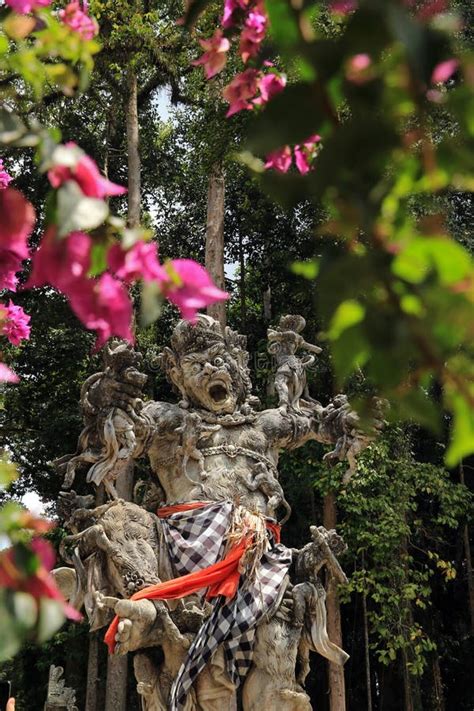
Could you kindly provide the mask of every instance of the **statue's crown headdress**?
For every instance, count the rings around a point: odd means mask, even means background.
[[[180,321],[174,329],[171,339],[171,346],[173,350],[177,355],[181,356],[194,351],[200,351],[211,346],[216,343],[221,343],[225,344],[226,340],[219,322],[204,314],[198,314],[197,322],[194,324],[184,321]]]

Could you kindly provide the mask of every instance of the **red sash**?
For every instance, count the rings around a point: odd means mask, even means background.
[[[149,599],[175,599],[185,597],[205,588],[209,588],[205,597],[210,598],[222,595],[228,599],[232,599],[236,594],[240,579],[239,562],[246,550],[252,543],[253,534],[248,534],[230,549],[221,561],[202,569],[189,574],[147,587],[133,594],[130,599],[134,600]],[[189,511],[209,505],[209,502],[193,502],[189,503],[163,507],[156,512],[159,517],[164,518],[175,513]],[[119,621],[119,617],[115,616],[106,633],[104,639],[111,654],[114,652],[116,635]],[[273,534],[278,544],[280,540],[280,525],[267,521],[267,527]]]

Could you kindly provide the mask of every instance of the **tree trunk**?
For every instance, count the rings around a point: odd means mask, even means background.
[[[435,653],[432,664],[433,684],[433,711],[445,711],[444,693],[441,672],[439,661],[439,656]]]
[[[272,318],[272,297],[271,286],[269,285],[265,290],[263,294],[263,314],[265,322],[270,322]]]
[[[411,682],[408,665],[409,661],[408,654],[406,648],[402,649],[402,670],[403,676],[404,698],[404,711],[415,711]]]
[[[127,139],[128,169],[128,217],[127,222],[129,227],[134,228],[139,226],[140,222],[141,175],[140,177],[141,168],[139,148],[139,130],[137,96],[137,77],[134,71],[130,70],[128,76],[128,91],[126,121]]]
[[[469,529],[468,525],[466,523],[463,528],[463,533],[464,551],[466,562],[466,570],[468,593],[468,605],[470,614],[471,630],[471,635],[474,635],[474,583],[471,552]],[[460,479],[461,484],[465,485],[465,479],[463,462],[461,462],[459,467]]]
[[[364,629],[364,642],[365,664],[367,695],[367,711],[372,711],[373,707],[372,700],[372,693],[371,670],[370,660],[369,637],[368,628],[367,605],[367,600],[366,595],[364,592],[362,595],[363,623]],[[364,559],[363,557],[362,562],[363,567],[365,568]]]
[[[213,280],[218,288],[225,289],[224,262],[224,225],[225,203],[225,180],[222,161],[217,161],[211,168],[208,185],[207,219],[206,230],[205,259],[205,265]],[[223,328],[226,324],[226,305],[224,300],[211,305],[207,309],[207,314],[219,321]]]
[[[402,650],[402,665],[405,705],[405,711],[420,711],[422,707],[421,698],[421,693],[418,678],[410,674],[411,650],[407,644]],[[402,614],[402,620],[406,629],[412,629],[414,624],[412,607],[410,601],[406,601]],[[401,552],[405,561],[408,559],[408,541],[405,536],[402,541]],[[405,515],[405,524],[407,522]],[[407,568],[406,562],[404,567]]]
[[[239,254],[240,276],[240,298],[241,332],[246,333],[246,323],[247,319],[246,302],[246,274],[245,255],[242,236],[239,234]]]
[[[328,683],[329,689],[330,711],[346,711],[344,668],[329,662],[328,667]],[[330,585],[328,591],[326,603],[327,607],[327,625],[329,638],[332,642],[341,647],[343,646],[342,639],[341,619],[340,612],[340,604],[335,586]],[[326,529],[336,528],[337,518],[336,500],[334,494],[330,493],[324,497],[323,520],[323,524]]]
[[[89,648],[87,674],[86,699],[85,711],[99,711],[98,703],[99,657],[99,640],[97,631],[89,634]]]
[[[106,690],[105,711],[127,711],[127,687],[128,655],[121,656],[109,655],[107,659],[107,683]]]

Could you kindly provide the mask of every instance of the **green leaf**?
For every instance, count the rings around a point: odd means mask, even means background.
[[[460,393],[449,393],[448,400],[449,406],[453,413],[453,419],[450,444],[445,456],[445,462],[448,467],[453,467],[463,458],[474,452],[474,410],[471,405]]]
[[[157,282],[143,282],[141,290],[141,304],[140,321],[142,326],[145,327],[154,322],[161,314],[163,298],[159,286]]]
[[[270,29],[271,35],[277,44],[283,49],[291,47],[294,52],[294,45],[298,44],[299,35],[297,18],[290,3],[285,0],[265,0],[265,4],[270,20]]]
[[[11,461],[5,453],[0,455],[0,489],[5,488],[13,481],[17,478],[18,474],[17,468],[15,464]]]
[[[73,231],[94,229],[104,222],[108,214],[109,209],[106,203],[102,200],[84,196],[78,185],[73,181],[68,181],[59,188],[57,195],[57,206],[58,236],[63,237]]]
[[[331,350],[333,356],[335,369],[339,384],[344,383],[348,376],[365,365],[369,358],[370,354],[370,347],[362,331],[357,325],[353,327],[348,328],[332,343]]]
[[[1,36],[0,34],[0,55],[6,54],[8,52],[9,46],[9,42],[6,36],[2,34]]]
[[[349,299],[341,303],[338,307],[332,318],[328,334],[331,339],[335,340],[347,329],[357,324],[363,320],[365,316],[365,307],[359,302],[353,299]]]
[[[392,272],[408,282],[418,284],[424,281],[431,269],[436,269],[441,283],[446,286],[464,280],[472,272],[472,259],[468,252],[459,244],[447,237],[413,237],[404,250],[397,255],[392,263]]]
[[[303,277],[309,280],[314,280],[318,276],[320,265],[318,260],[312,259],[314,260],[293,262],[291,266],[291,271],[295,274]]]
[[[92,277],[98,276],[104,272],[107,268],[107,259],[108,245],[101,242],[94,242],[91,249],[91,263],[88,275]]]

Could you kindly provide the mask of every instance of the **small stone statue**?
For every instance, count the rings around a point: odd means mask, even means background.
[[[267,332],[269,344],[268,349],[269,353],[276,356],[277,369],[275,379],[275,387],[279,397],[279,406],[283,408],[289,408],[300,412],[300,401],[303,396],[307,402],[311,402],[307,387],[306,370],[313,365],[315,359],[314,355],[306,355],[300,358],[296,355],[299,350],[305,350],[315,354],[321,353],[322,349],[314,344],[307,343],[301,334],[306,325],[306,320],[301,316],[289,315],[281,317],[279,325],[276,329],[269,328]]]
[[[65,670],[61,667],[50,665],[47,698],[43,711],[77,711],[75,691],[71,688],[65,686],[65,680],[61,678]]]
[[[181,445],[176,448],[176,455],[181,458],[182,464],[183,472],[190,482],[202,488],[202,479],[205,475],[204,456],[198,447],[198,443],[207,439],[215,432],[220,429],[220,425],[206,425],[197,413],[186,413],[183,425],[175,430],[181,434]],[[195,481],[188,473],[188,464],[190,460],[194,460],[198,467],[199,481]]]
[[[323,461],[332,466],[346,459],[349,465],[343,476],[342,482],[346,486],[357,471],[357,456],[374,440],[376,432],[384,426],[383,411],[388,407],[388,403],[379,399],[373,400],[372,428],[363,432],[360,427],[359,417],[352,411],[346,396],[341,394],[336,396],[326,409],[326,416],[327,428],[331,427],[333,422],[335,428],[342,433],[337,439],[334,449],[324,455]]]

